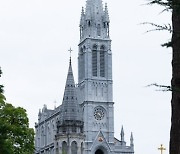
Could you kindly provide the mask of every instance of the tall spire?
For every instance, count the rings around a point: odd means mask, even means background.
[[[86,19],[94,19],[98,17],[98,16],[102,16],[103,14],[103,9],[102,0],[87,0],[86,7]]]
[[[66,82],[64,94],[63,100],[61,114],[61,118],[60,116],[61,121],[72,120],[77,120],[81,121],[82,120],[80,108],[78,103],[77,100],[76,90],[75,85],[73,73],[72,68],[71,62],[71,58],[70,56],[69,68]]]
[[[86,14],[85,12],[86,16],[86,20],[91,20],[91,1],[89,0],[87,0],[86,5]]]

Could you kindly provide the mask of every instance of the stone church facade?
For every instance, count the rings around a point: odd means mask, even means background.
[[[80,38],[78,60],[78,84],[75,84],[72,68],[71,60],[70,58],[69,67],[62,104],[53,110],[48,109],[46,105],[44,105],[43,109],[39,111],[38,121],[35,125],[36,132],[35,141],[35,154],[134,154],[134,150],[133,135],[131,134],[129,147],[127,146],[124,137],[124,131],[122,127],[121,132],[121,140],[116,139],[114,136],[114,106],[112,90],[113,90],[112,69],[112,61],[111,40],[109,34],[109,23],[110,23],[107,5],[103,8],[102,0],[87,0],[86,5],[86,10],[82,9],[80,24]]]

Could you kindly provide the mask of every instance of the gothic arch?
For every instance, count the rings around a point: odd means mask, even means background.
[[[50,142],[51,132],[49,122],[47,125],[47,142]]]
[[[74,140],[71,144],[71,153],[73,154],[77,154],[78,148],[77,146],[77,142],[75,141]]]
[[[45,142],[44,143],[45,139],[45,133],[44,135],[45,131],[44,133],[44,127],[42,125],[41,130],[41,146],[44,146]]]
[[[97,149],[99,150],[96,150],[95,154],[104,154],[104,153],[101,149]]]
[[[62,154],[67,154],[68,148],[67,144],[64,140],[62,143]]]
[[[100,51],[101,50],[105,51],[106,47],[106,46],[102,44],[100,47]]]
[[[91,21],[89,19],[88,24],[89,28],[91,25]]]
[[[98,45],[97,44],[93,44],[92,48],[93,50],[97,50],[98,49]]]
[[[83,54],[83,47],[81,47],[80,50],[80,54]]]
[[[81,146],[81,154],[83,154],[84,149],[84,145],[82,141]]]
[[[95,150],[93,154],[108,154],[109,152],[110,151],[106,149],[108,148],[104,146],[97,146],[99,147],[95,148]]]

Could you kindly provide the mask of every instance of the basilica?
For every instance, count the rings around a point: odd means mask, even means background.
[[[35,154],[134,154],[134,150],[133,135],[130,136],[130,145],[126,145],[126,141],[124,139],[124,130],[122,126],[119,141],[114,135],[114,104],[113,99],[112,60],[111,41],[109,33],[110,23],[107,4],[103,5],[102,0],[87,0],[85,9],[82,9],[80,23],[80,42],[78,46],[79,49],[78,54],[78,80],[76,85],[73,74],[71,59],[69,61],[69,65],[62,104],[54,109],[55,110],[48,109],[46,105],[39,112],[38,117],[38,121],[35,125],[36,134],[35,137]]]

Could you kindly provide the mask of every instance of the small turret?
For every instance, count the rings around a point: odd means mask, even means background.
[[[47,105],[45,103],[42,110],[43,113],[47,111]]]
[[[124,130],[122,125],[121,134],[121,141],[124,142]]]
[[[41,118],[42,112],[41,114],[41,109],[39,109],[38,118],[39,121]]]
[[[109,21],[110,23],[108,10],[107,3],[105,3],[105,6],[104,15],[105,13],[104,18],[104,22],[109,23]]]
[[[130,146],[133,147],[134,147],[134,143],[133,134],[131,131],[130,143]]]
[[[84,8],[82,6],[81,18],[80,22],[80,26],[83,26],[84,24],[85,16],[84,12]]]

